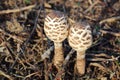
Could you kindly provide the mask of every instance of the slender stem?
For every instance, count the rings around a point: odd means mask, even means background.
[[[77,51],[77,56],[76,63],[76,67],[79,74],[84,74],[85,72],[86,61],[85,58],[85,51]]]
[[[54,60],[54,64],[57,68],[61,67],[64,60],[63,52],[62,43],[54,43],[55,49]]]

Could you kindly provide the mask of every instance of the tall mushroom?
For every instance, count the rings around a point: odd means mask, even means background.
[[[68,34],[68,27],[66,18],[68,18],[64,15],[65,14],[59,11],[52,11],[52,12],[47,15],[46,14],[45,21],[44,30],[46,34],[47,37],[54,42],[55,50],[54,61],[53,62],[54,64],[57,68],[61,66],[64,59],[63,53],[62,42],[67,38]]]
[[[70,27],[69,32],[68,40],[69,44],[73,49],[77,51],[76,64],[77,72],[80,74],[84,74],[85,72],[85,62],[86,64],[85,57],[85,51],[91,46],[92,42],[92,37],[91,30],[90,26],[86,23],[82,22],[79,22],[75,23]]]

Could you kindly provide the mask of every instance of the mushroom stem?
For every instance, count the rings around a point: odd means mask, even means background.
[[[85,59],[85,51],[77,51],[77,57],[76,62],[76,66],[78,74],[82,74],[81,75],[85,73],[86,60]]]
[[[54,64],[57,68],[61,67],[64,59],[63,52],[62,43],[55,42],[54,44],[55,48],[54,63]]]

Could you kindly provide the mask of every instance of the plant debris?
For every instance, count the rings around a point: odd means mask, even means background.
[[[1,0],[0,3],[0,80],[119,80],[120,78],[120,6],[120,0],[36,0]],[[44,18],[48,13],[52,11],[53,10],[57,10],[63,12],[68,16],[68,20],[69,26],[75,22],[84,21],[88,22],[91,26],[93,34],[93,44],[86,52],[86,73],[82,76],[77,75],[77,74],[74,68],[76,59],[76,53],[69,45],[67,40],[66,39],[63,43],[64,51],[64,55],[65,59],[63,65],[60,70],[58,72],[52,62],[54,54],[54,47],[53,42],[48,39],[45,34],[43,29],[44,25]]]

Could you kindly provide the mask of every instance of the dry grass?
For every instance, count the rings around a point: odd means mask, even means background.
[[[44,1],[40,0],[34,1],[36,0],[1,0],[0,3],[0,80],[40,80],[61,80],[59,79],[66,80],[119,80],[120,78],[120,7],[120,0],[48,0]],[[52,42],[46,38],[46,37],[43,30],[44,22],[44,18],[45,14],[49,13],[52,10],[58,10],[64,12],[68,15],[69,24],[71,25],[73,22],[78,21],[85,21],[89,23],[91,25],[93,34],[93,44],[90,49],[87,50],[86,55],[87,64],[86,65],[86,71],[85,75],[79,77],[74,69],[76,58],[76,56],[75,51],[71,50],[71,48],[68,43],[66,39],[64,42],[64,48],[65,58],[66,58],[63,64],[63,67],[61,67],[60,71],[57,71],[54,66],[52,62],[53,56],[53,42]]]

